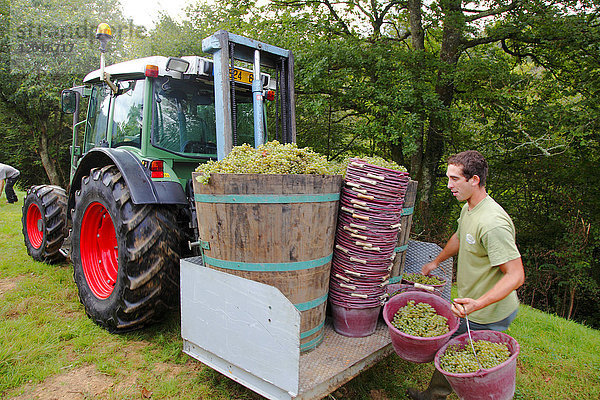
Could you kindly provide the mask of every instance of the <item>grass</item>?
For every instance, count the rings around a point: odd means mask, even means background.
[[[70,264],[51,266],[33,261],[27,254],[23,241],[20,223],[23,192],[19,192],[20,203],[8,205],[4,196],[0,199],[0,399],[48,398],[47,393],[56,393],[55,398],[114,399],[262,399],[258,395],[182,353],[179,315],[171,315],[160,324],[142,331],[123,335],[112,335],[90,322],[79,302]],[[516,399],[600,399],[600,331],[521,305],[518,317],[507,333],[517,339],[521,347],[518,363]],[[410,386],[425,387],[433,370],[432,364],[413,364],[391,355],[334,392],[331,397],[338,399],[406,399],[405,389]],[[81,397],[61,397],[61,394],[74,392]]]

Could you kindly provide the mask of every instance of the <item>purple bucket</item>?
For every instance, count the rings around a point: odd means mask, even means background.
[[[506,343],[511,354],[510,358],[501,364],[489,369],[483,369],[473,373],[461,374],[450,373],[441,369],[440,360],[449,345],[457,345],[464,346],[468,344],[469,337],[467,332],[452,339],[439,350],[435,357],[435,366],[447,379],[456,393],[461,399],[468,400],[505,400],[512,399],[515,393],[516,381],[516,369],[517,359],[520,349],[518,342],[510,336],[502,332],[487,330],[471,331],[472,340],[484,340],[497,343]]]
[[[363,337],[371,335],[375,331],[381,309],[381,306],[366,308],[350,308],[334,304],[333,302],[330,302],[333,319],[333,326],[335,331],[343,336],[354,337]]]
[[[459,319],[451,312],[451,303],[438,296],[425,292],[411,291],[398,294],[390,298],[384,307],[383,312],[384,319],[388,327],[394,349],[398,356],[405,360],[417,363],[424,363],[431,362],[434,358],[438,350],[449,340],[451,336],[459,327]],[[435,309],[438,314],[448,318],[449,332],[443,335],[434,337],[420,337],[409,335],[395,328],[392,324],[395,315],[400,308],[405,306],[411,299],[418,303],[424,302],[429,304]]]

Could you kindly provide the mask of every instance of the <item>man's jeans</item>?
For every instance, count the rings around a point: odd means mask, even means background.
[[[18,198],[14,191],[13,187],[15,183],[18,180],[19,176],[18,174],[16,177],[7,178],[6,183],[5,191],[8,203],[14,203],[18,201]]]

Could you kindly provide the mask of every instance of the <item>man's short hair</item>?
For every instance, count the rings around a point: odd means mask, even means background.
[[[488,173],[488,163],[480,152],[473,150],[467,150],[451,156],[448,160],[448,165],[462,166],[463,174],[468,181],[471,178],[476,175],[480,178],[479,186],[483,187],[485,186]]]

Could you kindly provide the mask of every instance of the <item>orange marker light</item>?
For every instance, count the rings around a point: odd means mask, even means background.
[[[154,65],[146,65],[145,74],[146,77],[153,78],[157,78],[159,73],[159,69],[158,66]]]
[[[164,165],[162,160],[153,160],[150,164],[151,178],[164,178]]]

